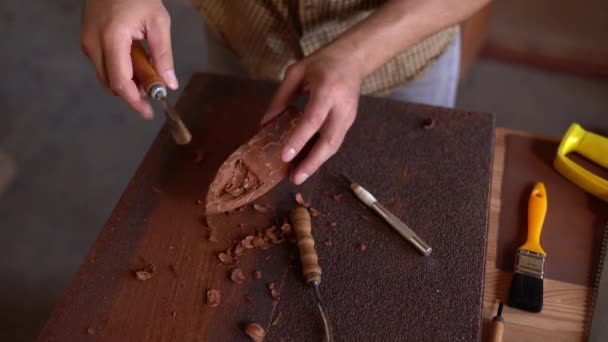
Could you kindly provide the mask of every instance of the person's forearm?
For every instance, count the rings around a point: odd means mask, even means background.
[[[323,49],[332,54],[344,55],[357,59],[361,69],[361,74],[364,78],[403,50],[440,30],[463,21],[490,1],[488,0],[390,0],[363,21],[346,32],[333,43]]]

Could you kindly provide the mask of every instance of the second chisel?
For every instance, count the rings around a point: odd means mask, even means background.
[[[431,255],[432,248],[412,231],[409,227],[393,214],[385,207],[377,201],[377,200],[372,194],[357,183],[352,181],[344,175],[341,176],[349,183],[352,190],[358,199],[380,216],[419,252],[425,256]]]

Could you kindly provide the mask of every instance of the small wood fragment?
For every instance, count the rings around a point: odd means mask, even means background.
[[[176,317],[177,313],[176,315],[176,311],[172,311],[171,313],[172,317]]]
[[[367,248],[367,246],[363,243],[359,243],[357,247],[361,252],[365,252]]]
[[[322,215],[322,213],[318,210],[312,207],[309,207],[310,215],[313,217],[317,217]]]
[[[258,270],[257,270],[253,272],[253,278],[257,280],[261,278],[261,272]]]
[[[208,289],[206,293],[206,304],[211,307],[216,307],[220,304],[221,300],[221,294],[218,290],[212,289]]]
[[[245,295],[245,300],[249,303],[254,303],[254,300],[252,296],[248,294]]]
[[[280,299],[280,294],[277,290],[273,288],[274,289],[270,289],[270,294],[274,301],[279,301]]]
[[[328,239],[323,242],[325,246],[330,247],[328,246],[332,246],[332,241],[329,239]]]
[[[201,199],[197,199],[196,202],[197,205],[202,205],[202,200]]]
[[[336,227],[337,225],[338,224],[334,221],[330,221],[332,222],[328,222],[327,225],[332,228]]]
[[[249,249],[251,249],[255,247],[253,244],[253,241],[255,237],[250,235],[250,236],[245,237],[242,241],[241,239],[241,244],[244,248]]]
[[[150,279],[154,274],[155,270],[155,266],[153,264],[149,264],[147,265],[141,269],[137,270],[135,270],[135,275],[138,280],[144,281]]]
[[[152,186],[152,188],[153,192],[158,193],[162,193],[163,191],[162,189],[156,186]]]
[[[309,204],[304,200],[302,195],[301,193],[297,193],[295,196],[295,201],[300,205],[308,208],[309,206]]]
[[[88,335],[92,335],[91,336],[96,334],[96,329],[92,327],[88,327],[90,328],[87,328],[86,332]]]
[[[255,342],[262,342],[265,336],[265,332],[263,328],[259,324],[255,323],[250,323],[246,325],[245,329],[245,333]]]
[[[339,202],[344,194],[342,193],[334,193],[332,196],[332,198],[335,200],[333,201]]]
[[[234,264],[234,258],[230,255],[222,252],[218,254],[218,258],[222,263],[226,265],[230,265]]]
[[[242,242],[237,242],[239,243],[236,243],[233,250],[233,254],[237,257],[239,257],[243,255],[245,248],[241,243]]]
[[[230,279],[234,282],[234,283],[239,284],[243,283],[246,279],[241,269],[240,268],[236,268],[231,271]]]
[[[424,121],[423,126],[424,129],[431,129],[435,127],[436,123],[436,122],[433,118],[429,118]]]
[[[273,209],[269,207],[263,205],[257,204],[253,204],[253,209],[260,213],[269,213],[273,211]]]
[[[273,319],[271,323],[271,326],[276,326],[278,324],[281,317],[281,311],[278,311],[274,318]]]
[[[255,248],[263,249],[267,249],[269,247],[267,243],[261,238],[257,236],[253,238],[252,243]]]

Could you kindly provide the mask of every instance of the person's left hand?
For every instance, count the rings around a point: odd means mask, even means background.
[[[290,104],[299,93],[307,93],[308,99],[304,109],[302,118],[292,135],[288,138],[282,152],[282,158],[284,162],[290,162],[297,155],[316,132],[320,132],[320,137],[304,160],[295,167],[290,179],[296,184],[301,184],[311,175],[338,150],[348,130],[354,122],[356,114],[362,77],[359,64],[355,58],[333,53],[327,49],[323,49],[289,66],[286,71],[285,77],[271,102],[267,114],[263,119],[262,123],[269,121]]]

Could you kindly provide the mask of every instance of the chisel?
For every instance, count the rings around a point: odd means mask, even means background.
[[[318,309],[323,323],[324,333],[323,341],[328,342],[333,342],[333,338],[331,326],[327,315],[323,307],[319,287],[321,280],[321,269],[318,262],[318,257],[314,247],[315,243],[311,230],[311,217],[308,209],[302,207],[298,207],[292,210],[290,217],[293,228],[296,234],[303,274],[306,283],[312,286],[315,295],[316,305]]]
[[[134,80],[141,86],[150,98],[157,100],[161,103],[165,114],[166,120],[174,140],[179,145],[184,145],[189,143],[192,137],[191,134],[172,105],[167,100],[167,89],[162,80],[152,65],[145,50],[139,41],[133,41],[131,48],[131,56],[133,67]]]
[[[431,254],[432,248],[416,234],[413,230],[381,204],[377,200],[370,192],[357,183],[351,180],[346,176],[342,174],[341,177],[349,184],[352,191],[359,200],[381,217],[421,254],[427,256]]]

